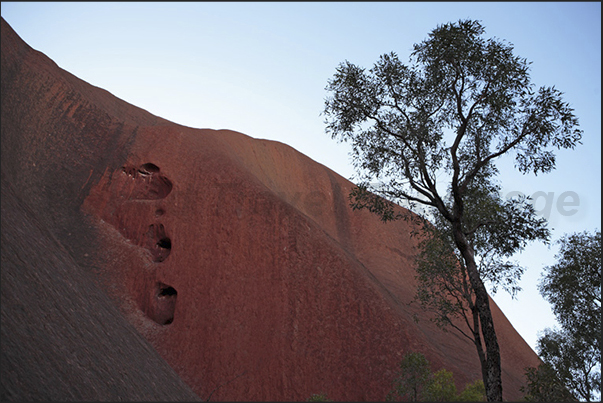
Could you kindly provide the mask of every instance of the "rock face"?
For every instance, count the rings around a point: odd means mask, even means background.
[[[84,186],[93,166],[104,166],[103,158],[113,158],[111,148],[106,146],[114,139],[94,137],[94,133],[109,124],[118,132],[119,126],[71,86],[90,87],[60,69],[44,56],[27,47],[2,18],[1,45],[2,74],[1,167],[1,322],[0,401],[194,401],[200,399],[150,344],[124,316],[104,289],[96,284],[96,267],[88,259],[96,249],[102,253],[102,245],[95,243],[94,231],[78,211],[83,198]],[[72,118],[79,105],[82,119]],[[106,93],[98,89],[100,97],[94,101],[99,102]],[[113,106],[119,107],[125,103],[111,101]]]
[[[202,400],[304,400],[314,393],[324,392],[336,400],[384,400],[403,353],[419,350],[431,361],[433,371],[444,367],[454,373],[458,389],[482,376],[473,344],[454,331],[446,333],[434,326],[417,306],[410,304],[416,287],[411,259],[415,242],[405,221],[384,224],[368,212],[353,212],[347,204],[352,183],[286,145],[273,141],[257,140],[233,131],[192,129],[158,118],[74,77],[25,44],[2,19],[2,208],[3,212],[2,287],[2,394],[15,399],[24,396],[13,383],[10,394],[4,380],[6,373],[27,374],[16,354],[41,342],[38,338],[16,340],[3,330],[7,327],[24,327],[7,319],[20,309],[16,303],[5,304],[5,277],[14,271],[3,263],[14,258],[13,249],[4,249],[5,185],[20,202],[5,208],[9,215],[22,204],[35,213],[40,227],[47,230],[48,253],[60,254],[72,262],[71,270],[55,282],[73,283],[72,275],[86,277],[86,286],[113,303],[111,316],[118,326],[137,329],[127,335],[102,334],[102,341],[122,352],[125,345],[150,343],[156,350],[143,352],[127,348],[135,358],[117,354],[115,371],[130,374],[128,363],[159,355],[165,360],[151,376],[165,376],[166,362]],[[524,367],[537,365],[539,359],[491,301],[501,347],[504,399],[519,399]],[[149,387],[174,389],[173,399],[187,399],[188,388],[172,380],[161,386],[149,378]],[[42,367],[67,365],[49,353],[41,352]],[[88,326],[65,315],[57,319],[76,329]],[[67,334],[52,347],[70,352]],[[94,348],[100,342],[85,337],[76,346]],[[34,325],[30,317],[28,325],[43,329],[45,321],[41,312]],[[30,281],[22,278],[19,288],[31,289]],[[94,311],[76,314],[93,320]],[[63,300],[56,300],[57,309],[66,309]],[[33,305],[47,300],[22,300]],[[31,261],[32,272],[40,269]],[[78,364],[86,372],[90,365]]]

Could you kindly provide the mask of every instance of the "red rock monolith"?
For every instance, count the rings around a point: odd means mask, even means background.
[[[91,273],[120,309],[124,316],[200,398],[218,401],[303,400],[322,391],[335,400],[383,400],[391,387],[401,356],[410,351],[422,352],[431,362],[433,371],[443,367],[454,373],[458,389],[482,377],[474,345],[456,331],[442,332],[412,300],[416,289],[412,257],[416,241],[406,220],[383,224],[376,215],[350,209],[347,198],[353,183],[281,142],[254,139],[233,131],[189,128],[158,118],[70,75],[40,53],[29,48],[14,34],[6,40],[3,20],[2,59],[2,174],[16,187],[82,269]],[[502,357],[504,397],[510,400],[520,399],[525,367],[538,364],[538,358],[491,300]]]

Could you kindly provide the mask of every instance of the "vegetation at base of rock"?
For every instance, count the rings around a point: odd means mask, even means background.
[[[305,401],[310,402],[331,402],[332,400],[328,398],[327,394],[325,393],[321,393],[319,394],[313,394]]]
[[[369,71],[346,61],[340,64],[326,88],[330,93],[325,102],[326,130],[332,137],[352,143],[352,158],[362,181],[350,194],[353,209],[366,209],[380,216],[384,222],[413,216],[397,212],[393,202],[407,203],[412,210],[420,205],[426,208],[423,218],[433,220],[435,240],[457,257],[446,267],[439,263],[433,270],[444,281],[432,281],[423,301],[429,305],[429,298],[436,298],[434,308],[448,298],[451,304],[444,304],[443,323],[453,323],[449,316],[459,315],[469,329],[464,334],[472,340],[476,348],[489,401],[502,401],[501,358],[485,283],[505,287],[514,293],[524,269],[508,259],[532,241],[548,241],[550,235],[545,220],[537,217],[533,207],[527,198],[502,199],[496,179],[499,172],[494,162],[504,155],[514,155],[516,168],[522,173],[547,173],[555,168],[555,149],[572,149],[580,143],[582,134],[572,108],[562,98],[562,92],[554,87],[535,88],[530,79],[528,61],[513,54],[513,46],[501,40],[482,38],[485,30],[479,21],[462,20],[437,26],[423,42],[414,45],[409,65],[403,64],[394,52],[382,55]],[[464,285],[447,296],[449,279],[462,279]],[[424,261],[433,261],[432,256],[424,256]]]
[[[471,402],[486,401],[485,387],[482,380],[477,380],[472,383],[466,385],[462,392],[456,397],[456,401]]]
[[[484,385],[482,381],[478,380],[471,384],[468,384],[462,392],[458,395],[454,380],[453,373],[443,368],[433,373],[430,368],[430,363],[422,353],[416,352],[411,352],[404,355],[400,363],[400,371],[393,383],[394,387],[386,397],[386,401],[428,401],[437,402],[460,401],[486,401],[486,397]]]

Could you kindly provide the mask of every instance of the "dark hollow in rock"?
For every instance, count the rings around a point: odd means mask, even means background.
[[[149,175],[155,173],[159,173],[160,169],[157,165],[150,163],[146,163],[142,165],[141,165],[138,171],[142,174],[145,175]]]
[[[150,163],[144,163],[137,169],[131,166],[123,166],[121,170],[135,181],[122,190],[126,194],[128,199],[141,200],[153,200],[162,199],[168,196],[172,190],[173,186],[172,182],[165,176],[159,173],[160,169],[157,165]]]
[[[165,228],[162,224],[151,224],[146,234],[146,240],[145,245],[150,251],[154,261],[157,262],[163,262],[170,255],[172,246],[171,239],[167,236]]]
[[[157,283],[152,301],[151,306],[147,313],[152,320],[161,325],[168,325],[172,323],[173,324],[177,298],[177,293],[176,289],[168,285],[161,283]]]
[[[177,292],[173,287],[169,286],[168,287],[164,287],[160,288],[158,296],[162,297],[165,296],[176,296],[177,294]]]
[[[172,250],[171,249],[171,240],[168,238],[162,238],[157,242],[157,246],[162,249]]]

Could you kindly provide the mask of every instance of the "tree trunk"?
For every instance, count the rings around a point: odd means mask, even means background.
[[[486,350],[486,374],[482,374],[485,381],[485,388],[488,401],[497,401],[502,402],[502,389],[500,352],[489,303],[488,294],[478,272],[473,249],[469,244],[462,230],[460,223],[453,223],[453,234],[457,247],[462,255],[466,266],[470,282],[476,297],[475,305],[478,310],[481,330]],[[478,347],[478,355],[481,351]]]
[[[472,306],[472,316],[474,324],[472,331],[473,337],[473,341],[479,356],[480,363],[482,375],[482,380],[485,386],[488,384],[487,373],[488,373],[487,368],[486,354],[484,352],[483,346],[480,334],[481,334],[479,317],[479,313],[477,307]]]

